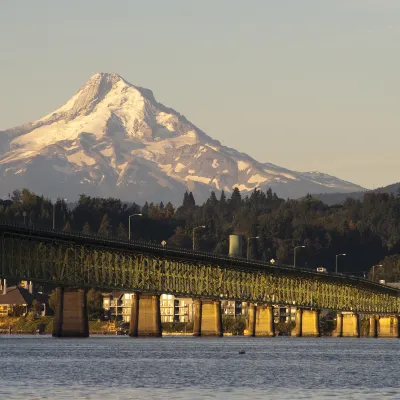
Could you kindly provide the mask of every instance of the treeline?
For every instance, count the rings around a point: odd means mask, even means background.
[[[182,205],[176,208],[170,203],[146,203],[142,206],[122,202],[113,198],[103,199],[81,195],[76,205],[69,209],[62,199],[55,203],[55,227],[67,231],[80,231],[90,234],[111,235],[128,239],[128,220],[131,215],[131,239],[158,242],[166,241],[168,246],[192,248],[194,236],[196,250],[228,254],[229,234],[239,234],[251,239],[244,249],[244,256],[248,248],[250,258],[267,261],[273,259],[278,263],[293,264],[294,248],[300,245],[305,247],[297,250],[296,265],[308,268],[324,267],[331,271],[335,271],[336,254],[347,254],[338,258],[338,272],[360,275],[367,274],[377,280],[400,281],[400,197],[392,194],[378,193],[365,194],[363,201],[348,199],[342,205],[328,206],[309,195],[299,200],[282,200],[269,190],[265,193],[257,190],[244,197],[237,188],[228,198],[223,192],[218,198],[213,191],[205,204],[197,205],[192,193],[185,193]],[[51,228],[53,224],[53,206],[50,200],[24,189],[14,191],[7,200],[0,201],[0,218],[28,225]]]

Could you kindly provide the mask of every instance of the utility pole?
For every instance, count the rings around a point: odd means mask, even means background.
[[[140,213],[136,213],[131,215],[130,215],[128,219],[128,238],[130,242],[131,239],[131,218],[135,216],[142,216],[142,214]]]
[[[304,248],[306,247],[303,245],[299,246],[296,246],[294,249],[294,262],[293,266],[296,267],[296,253],[297,249]]]
[[[248,237],[247,242],[247,260],[251,259],[250,258],[250,241],[253,239],[259,239],[259,236],[254,236],[256,237]]]
[[[337,254],[336,257],[335,272],[336,273],[338,273],[338,257],[341,256],[346,256],[346,254],[342,253],[344,254]]]

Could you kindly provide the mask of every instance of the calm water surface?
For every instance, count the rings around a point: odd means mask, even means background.
[[[400,399],[400,341],[395,339],[283,338],[248,338],[236,337],[218,338],[166,337],[158,339],[132,339],[125,337],[92,337],[88,339],[56,339],[40,336],[5,336],[0,336],[0,399],[126,399],[350,399]],[[243,349],[246,354],[239,354]]]

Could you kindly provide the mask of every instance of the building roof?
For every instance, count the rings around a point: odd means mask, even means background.
[[[19,305],[24,304],[31,305],[35,297],[31,294],[28,290],[21,287],[14,287],[16,286],[7,288],[7,290],[6,294],[0,295],[0,304],[15,305]]]

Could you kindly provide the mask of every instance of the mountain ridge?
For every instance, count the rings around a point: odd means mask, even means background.
[[[348,192],[363,190],[360,186],[339,179],[330,175],[317,172],[297,172],[268,163],[258,162],[248,155],[223,145],[217,140],[213,139],[178,112],[157,102],[151,90],[130,84],[116,73],[96,73],[62,106],[38,120],[0,132],[0,195],[19,187],[26,187],[49,196],[67,196],[75,198],[82,192],[92,196],[117,197],[138,202],[151,201],[165,201],[180,202],[185,190],[192,190],[199,202],[208,197],[211,190],[231,192],[235,186],[245,193],[257,189],[265,190],[271,187],[279,196],[295,198],[310,193],[320,193],[322,188],[329,192],[343,191]]]

